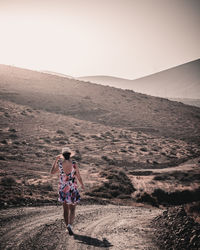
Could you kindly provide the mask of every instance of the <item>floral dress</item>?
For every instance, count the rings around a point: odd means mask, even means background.
[[[65,173],[63,169],[62,162],[64,161],[60,160],[59,159],[58,164],[60,173],[59,186],[59,196],[58,200],[63,203],[64,202],[68,204],[75,204],[80,201],[80,195],[77,186],[76,177],[75,179],[76,169],[76,165],[74,161],[72,163],[72,171],[68,174]]]

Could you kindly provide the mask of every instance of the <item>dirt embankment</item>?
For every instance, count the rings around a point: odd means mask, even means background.
[[[195,250],[200,249],[200,224],[196,222],[188,215],[183,207],[174,207],[167,210],[163,212],[163,214],[153,219],[152,224],[153,228],[156,228],[155,234],[155,240],[158,244],[161,249],[186,249]],[[199,203],[197,208],[197,205],[195,210],[199,211]]]
[[[153,208],[122,206],[106,205],[107,206],[99,205],[79,205],[77,208],[77,214],[74,225],[74,236],[69,236],[65,230],[66,228],[63,219],[61,206],[32,207],[26,208],[9,209],[1,211],[1,226],[0,241],[1,249],[66,249],[99,249],[103,248],[110,249],[157,249],[152,240],[152,235],[154,231],[150,227],[150,221],[157,216],[162,213],[162,210]]]

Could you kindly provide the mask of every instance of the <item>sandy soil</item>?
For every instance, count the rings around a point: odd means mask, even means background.
[[[152,234],[154,233],[153,229],[149,226],[151,220],[158,215],[162,213],[162,210],[153,208],[122,206],[106,205],[78,205],[76,217],[74,224],[74,236],[69,236],[65,230],[65,226],[62,215],[62,207],[60,206],[33,207],[2,210],[1,213],[1,226],[0,241],[1,249],[75,249],[99,249],[103,248],[110,249],[158,249],[151,240]]]

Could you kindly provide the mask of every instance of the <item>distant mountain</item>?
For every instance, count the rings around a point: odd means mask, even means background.
[[[182,65],[159,72],[151,75],[134,80],[130,80],[107,76],[103,76],[79,77],[80,80],[88,81],[96,83],[115,87],[125,89],[130,89],[142,93],[154,96],[157,96],[167,98],[183,98],[200,99],[200,59],[199,59]]]
[[[52,75],[56,75],[61,77],[65,77],[70,79],[74,78],[72,77],[71,76],[60,73],[51,71],[46,71],[48,70],[44,71],[40,71],[43,73],[51,74]]]
[[[135,131],[142,131],[159,136],[164,136],[193,141],[200,141],[200,108],[186,105],[179,102],[170,101],[166,99],[140,94],[130,90],[124,90],[85,82],[49,74],[8,66],[0,65],[0,98],[15,103],[29,106],[33,109],[46,111],[65,115],[99,124],[109,125],[115,127],[125,128]]]
[[[185,104],[188,105],[199,107],[200,107],[200,99],[196,99],[186,98],[169,98],[169,100],[180,102]]]
[[[121,78],[109,76],[104,76],[99,75],[101,76],[92,76],[78,77],[77,79],[82,81],[94,83],[103,85],[108,86],[119,88],[125,89],[129,89],[133,90],[131,86],[132,82],[132,80]]]

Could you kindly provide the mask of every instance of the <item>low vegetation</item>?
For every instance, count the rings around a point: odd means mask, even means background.
[[[185,204],[195,202],[200,201],[200,188],[192,190],[181,190],[183,191],[178,190],[173,192],[167,192],[159,188],[157,189],[156,189],[151,193],[146,193],[146,192],[138,194],[136,198],[138,202],[142,202],[150,204],[154,206],[160,206],[158,205],[168,206],[172,206]]]
[[[185,172],[175,171],[171,173],[161,173],[157,174],[154,178],[154,180],[163,181],[177,181],[181,183],[189,183],[189,184],[194,181],[196,181],[200,182],[200,173],[198,173],[191,171]]]
[[[53,190],[52,184],[47,182],[43,183],[33,184],[29,184],[25,182],[21,182],[17,181],[11,176],[5,176],[1,178],[0,187],[1,191],[0,208],[10,207],[15,206],[33,205],[48,204],[48,203],[55,204],[57,198],[54,191]]]
[[[97,197],[108,198],[117,198],[124,199],[131,198],[131,195],[135,190],[130,180],[127,176],[123,171],[116,170],[112,170],[111,168],[107,170],[105,170],[100,173],[101,177],[105,177],[106,179],[102,184],[102,185],[98,187],[94,187],[91,191],[86,193],[86,195]]]

